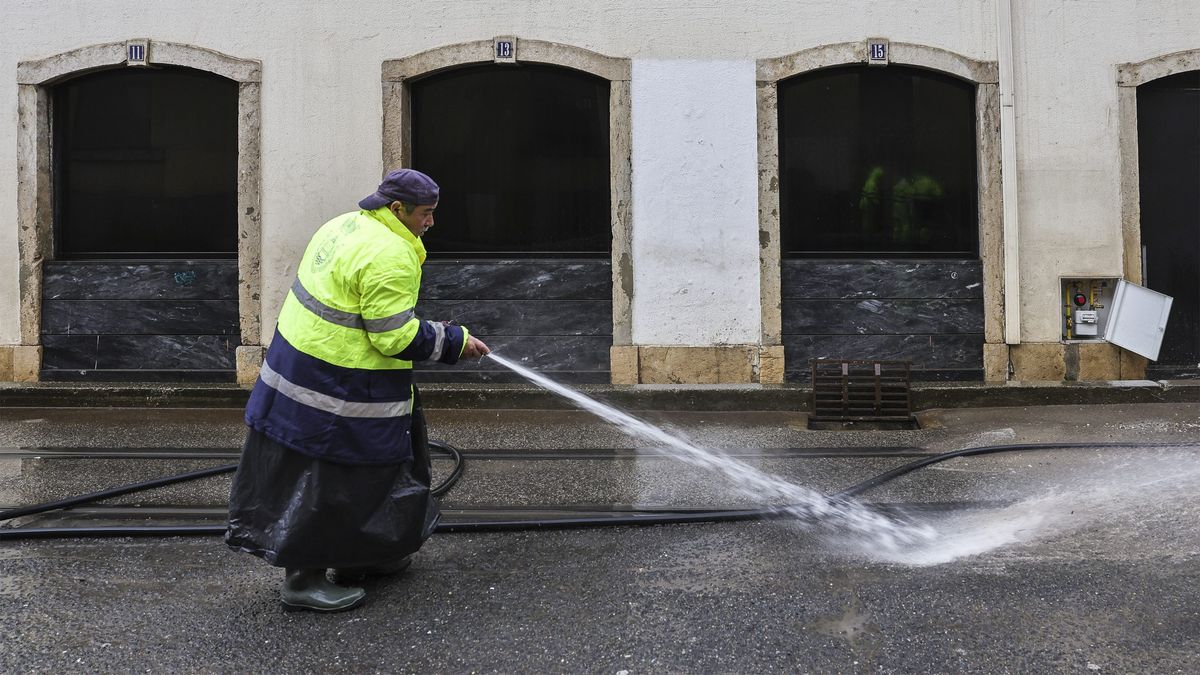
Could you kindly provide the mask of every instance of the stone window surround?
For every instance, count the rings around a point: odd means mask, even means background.
[[[40,367],[40,334],[42,289],[41,262],[53,258],[53,181],[51,161],[51,87],[65,80],[99,70],[126,67],[126,42],[114,42],[86,46],[41,59],[17,63],[18,100],[18,218],[20,343],[15,359],[23,363],[17,370],[19,379],[34,380]],[[238,106],[237,212],[238,216],[238,286],[241,344],[238,348],[239,372],[243,358],[254,360],[259,356],[261,337],[261,63],[186,44],[149,41],[149,55],[151,64],[181,66],[212,73],[239,83]]]
[[[582,48],[552,42],[518,38],[517,55],[520,63],[533,63],[557,66],[584,72],[608,80],[610,84],[609,115],[611,225],[612,229],[613,342],[616,347],[632,345],[632,319],[631,306],[633,279],[631,223],[631,105],[630,101],[631,59],[605,56]],[[494,40],[488,39],[442,46],[403,58],[385,60],[382,65],[383,128],[382,141],[383,164],[386,169],[408,165],[411,155],[411,92],[408,82],[453,68],[494,63]]]
[[[1116,69],[1118,92],[1120,192],[1123,251],[1123,272],[1126,279],[1137,284],[1143,284],[1141,245],[1139,150],[1137,120],[1137,87],[1155,80],[1185,72],[1200,70],[1200,48],[1163,55],[1139,62],[1119,64]]]
[[[989,351],[1003,352],[1004,272],[1002,217],[1002,196],[1000,180],[1000,108],[997,63],[974,60],[943,49],[916,44],[891,42],[889,64],[918,67],[954,76],[976,85],[976,111],[980,258],[983,263],[985,364],[987,370]],[[867,40],[808,48],[782,57],[757,60],[760,250],[761,300],[761,336],[760,361],[782,363],[780,218],[779,214],[778,83],[787,78],[821,69],[843,65],[866,64],[868,60]],[[782,365],[771,369],[777,380],[782,383]]]

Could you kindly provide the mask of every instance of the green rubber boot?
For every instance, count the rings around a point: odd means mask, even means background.
[[[286,609],[299,609],[326,612],[335,612],[353,609],[362,603],[366,595],[364,589],[357,587],[340,586],[332,583],[326,579],[326,571],[322,569],[287,569],[285,581],[281,590],[281,600]]]

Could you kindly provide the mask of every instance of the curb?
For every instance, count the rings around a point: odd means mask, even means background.
[[[1063,383],[915,383],[911,390],[913,411],[935,408],[988,407],[1010,407],[1056,405],[1200,402],[1200,381],[1134,381]],[[55,407],[244,408],[250,389],[234,384],[200,384],[122,383],[118,384],[0,383],[0,407]],[[674,411],[808,411],[812,389],[803,386],[721,385],[586,385],[577,387],[583,393],[623,409]],[[420,387],[425,407],[433,409],[526,409],[553,410],[574,408],[569,402],[532,385],[450,385],[427,384]]]

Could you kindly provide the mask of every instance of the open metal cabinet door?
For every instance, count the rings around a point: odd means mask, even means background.
[[[1164,336],[1173,299],[1165,294],[1119,279],[1104,337],[1108,342],[1145,357],[1153,361],[1157,359]]]

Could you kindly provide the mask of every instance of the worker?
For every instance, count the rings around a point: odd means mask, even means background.
[[[226,544],[287,570],[280,597],[285,608],[337,612],[360,606],[366,594],[360,583],[368,577],[402,572],[435,527],[440,513],[430,491],[431,473],[424,418],[413,378],[413,362],[430,360],[448,364],[489,354],[489,347],[458,324],[422,319],[414,314],[426,252],[420,237],[432,226],[440,189],[429,176],[409,168],[389,172],[376,191],[359,202],[360,210],[335,217],[320,228],[310,240],[282,308],[275,333],[246,408],[247,435],[232,486]]]

